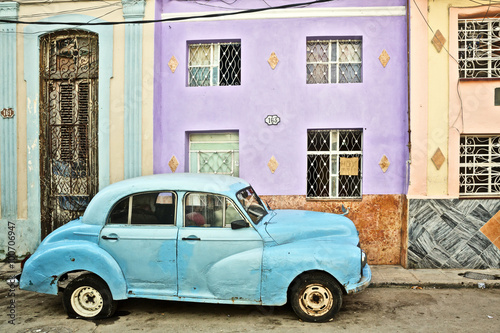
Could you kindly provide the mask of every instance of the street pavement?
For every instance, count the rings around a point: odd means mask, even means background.
[[[482,270],[466,269],[406,269],[401,266],[395,265],[371,265],[372,281],[370,287],[405,287],[420,288],[424,287],[447,288],[500,288],[500,269],[486,269]],[[19,263],[0,263],[0,279],[5,280],[21,271]]]

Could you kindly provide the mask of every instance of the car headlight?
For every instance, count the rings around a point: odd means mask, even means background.
[[[364,251],[362,249],[361,251],[361,275],[362,273],[362,272],[367,263],[367,257]]]

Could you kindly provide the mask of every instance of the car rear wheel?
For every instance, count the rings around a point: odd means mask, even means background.
[[[106,318],[112,316],[116,309],[116,301],[113,300],[111,293],[106,283],[99,277],[93,274],[85,274],[76,278],[69,283],[63,294],[63,304],[70,318],[76,318],[93,319],[102,318]]]
[[[325,322],[331,320],[339,310],[342,304],[342,291],[336,280],[327,274],[319,273],[306,273],[299,277],[292,286],[290,296],[290,302],[293,309],[297,316],[304,321],[313,322]]]

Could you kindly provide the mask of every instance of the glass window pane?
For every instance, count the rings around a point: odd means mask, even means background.
[[[210,68],[208,67],[193,67],[189,69],[189,86],[210,86]]]
[[[349,62],[347,63],[356,62],[361,62],[361,45],[360,41],[346,41],[348,42],[343,42],[339,43],[339,62]]]
[[[128,224],[129,199],[129,197],[123,199],[117,204],[115,206],[110,214],[109,218],[108,223],[113,224]]]
[[[308,63],[315,62],[328,62],[328,42],[320,41],[311,41],[307,42],[307,51],[306,55],[307,61]]]
[[[310,84],[323,84],[328,83],[328,65],[317,64],[315,65],[307,65],[307,83]]]
[[[361,64],[340,64],[339,67],[339,83],[356,83],[361,82]]]
[[[308,132],[308,151],[329,151],[330,147],[330,131],[310,130]]]
[[[189,46],[189,66],[202,66],[200,65],[209,66],[211,63],[211,44],[193,44]]]
[[[158,193],[149,193],[145,194],[133,195],[132,206],[131,224],[159,224],[159,222],[155,215],[156,209],[156,204]]]

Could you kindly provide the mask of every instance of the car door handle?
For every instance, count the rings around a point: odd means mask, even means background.
[[[104,235],[103,234],[102,239],[109,240],[118,240],[118,237],[116,236],[111,237]]]
[[[202,240],[198,237],[194,236],[191,236],[187,237],[183,237],[182,240],[191,241],[197,241]]]

